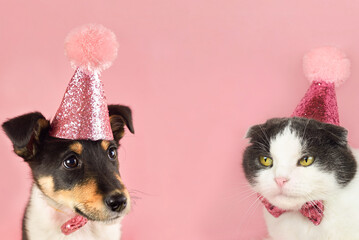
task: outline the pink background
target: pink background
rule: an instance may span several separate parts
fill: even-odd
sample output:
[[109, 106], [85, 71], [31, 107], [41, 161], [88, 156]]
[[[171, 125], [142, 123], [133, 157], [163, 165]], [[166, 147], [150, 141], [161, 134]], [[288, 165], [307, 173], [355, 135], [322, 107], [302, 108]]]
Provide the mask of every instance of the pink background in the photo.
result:
[[[137, 198], [132, 211], [123, 222], [123, 240], [184, 240], [211, 240], [260, 239], [266, 232], [260, 204], [252, 204], [255, 198], [250, 196], [241, 168], [241, 154], [247, 143], [243, 137], [249, 126], [272, 117], [290, 115], [309, 85], [302, 74], [301, 58], [309, 49], [326, 45], [334, 45], [343, 49], [352, 61], [352, 76], [337, 92], [342, 125], [349, 129], [349, 140], [354, 147], [359, 144], [358, 109], [359, 69], [359, 1], [306, 1], [211, 0], [166, 0], [94, 1], [90, 0], [34, 1], [2, 1], [0, 11], [0, 121], [37, 109], [50, 119], [55, 113], [73, 71], [63, 53], [63, 41], [67, 33], [73, 28], [86, 23], [101, 23], [116, 32], [120, 45], [119, 56], [112, 67], [102, 74], [108, 102], [127, 104], [133, 108], [136, 135], [127, 134], [120, 151], [121, 172], [128, 187]], [[12, 153], [10, 141], [0, 132], [0, 233], [1, 239], [19, 239], [22, 213], [28, 197], [31, 180], [28, 166]]]

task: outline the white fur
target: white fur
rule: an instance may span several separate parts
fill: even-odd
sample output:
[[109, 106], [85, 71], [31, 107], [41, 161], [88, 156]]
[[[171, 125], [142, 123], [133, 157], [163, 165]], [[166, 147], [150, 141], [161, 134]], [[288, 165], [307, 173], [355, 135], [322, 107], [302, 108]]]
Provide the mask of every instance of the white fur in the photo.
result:
[[[287, 127], [277, 137], [271, 140], [270, 147], [270, 152], [273, 158], [273, 164], [272, 168], [261, 172], [256, 179], [257, 183], [255, 184], [254, 189], [261, 194], [277, 207], [288, 210], [287, 212], [276, 218], [270, 214], [264, 209], [265, 218], [271, 240], [359, 240], [359, 178], [357, 173], [351, 182], [344, 187], [339, 186], [335, 179], [334, 174], [325, 173], [314, 165], [306, 167], [297, 166], [298, 159], [302, 158], [302, 148], [299, 137]], [[324, 217], [320, 225], [316, 226], [309, 220], [303, 216], [298, 210], [307, 200], [324, 200]], [[281, 190], [274, 179], [278, 177], [284, 177], [289, 179]], [[359, 159], [359, 151], [353, 151], [355, 159]]]
[[89, 221], [85, 226], [67, 236], [61, 232], [61, 225], [76, 215], [74, 213], [65, 209], [61, 209], [61, 212], [50, 206], [52, 204], [48, 198], [41, 192], [35, 184], [33, 184], [30, 202], [26, 214], [26, 226], [29, 240], [72, 240], [119, 240], [121, 236], [121, 226], [120, 221], [116, 221], [116, 223], [110, 225], [106, 223]]

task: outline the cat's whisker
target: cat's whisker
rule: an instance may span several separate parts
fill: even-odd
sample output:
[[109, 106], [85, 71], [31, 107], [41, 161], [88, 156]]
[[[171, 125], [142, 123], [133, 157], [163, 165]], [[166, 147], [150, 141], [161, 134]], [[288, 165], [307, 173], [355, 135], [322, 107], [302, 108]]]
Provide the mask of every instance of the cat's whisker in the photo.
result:
[[251, 185], [249, 183], [245, 182], [246, 183], [233, 183], [226, 186], [228, 186], [236, 188], [251, 188]]
[[255, 204], [254, 204], [252, 209], [248, 214], [247, 219], [250, 219], [254, 214], [258, 208], [261, 204], [260, 203], [259, 197], [255, 200]]
[[[254, 205], [255, 206], [258, 202], [259, 204], [259, 197], [257, 196], [255, 200], [253, 202], [248, 208], [244, 215], [242, 216], [245, 216], [243, 219], [244, 222], [246, 218], [247, 220], [247, 217]], [[243, 225], [243, 221], [240, 225], [240, 226]], [[255, 212], [255, 209], [254, 210]]]
[[308, 119], [304, 128], [303, 134], [302, 137], [301, 142], [304, 143], [304, 140], [307, 127], [311, 119], [308, 118]]
[[259, 126], [260, 128], [267, 141], [268, 145], [270, 143], [270, 139], [269, 138], [265, 131], [264, 131], [262, 126], [260, 124]]
[[[260, 197], [256, 197], [252, 203], [247, 209], [243, 216], [244, 216], [238, 226], [239, 226], [237, 232], [238, 230], [239, 237], [244, 231], [245, 233], [245, 229], [247, 229], [247, 226], [249, 222], [249, 220], [254, 214], [257, 210], [260, 205], [259, 198]], [[241, 239], [240, 237], [239, 239]]]
[[235, 194], [240, 194], [241, 195], [250, 193], [254, 193], [256, 192], [252, 189], [246, 189], [244, 190], [235, 192], [237, 193]]
[[259, 145], [259, 148], [265, 151], [268, 151], [269, 150], [269, 146], [267, 145], [257, 141], [253, 141], [253, 143], [255, 143]]
[[223, 197], [222, 198], [230, 200], [231, 199], [239, 199], [240, 202], [242, 202], [247, 199], [256, 194], [256, 192], [252, 191], [248, 192], [244, 192], [244, 193], [242, 192], [232, 193]]
[[239, 190], [243, 191], [244, 189], [244, 191], [247, 190], [252, 190], [252, 186], [248, 183], [246, 182], [244, 183], [236, 183], [228, 184], [226, 185], [235, 191], [233, 192], [237, 192]]
[[261, 126], [259, 126], [259, 127], [261, 131], [261, 133], [259, 133], [259, 132], [252, 129], [253, 132], [263, 140], [263, 142], [269, 146], [270, 142], [268, 136], [267, 138], [267, 134], [266, 134]]
[[[313, 197], [311, 197], [308, 193], [307, 196], [307, 202], [311, 204], [314, 208], [315, 206], [316, 211], [320, 212], [318, 210], [319, 208], [315, 202], [314, 203]], [[326, 213], [325, 215], [325, 211], [330, 211], [331, 208], [327, 205], [324, 204], [324, 210], [322, 218], [325, 219], [323, 218], [327, 218]]]

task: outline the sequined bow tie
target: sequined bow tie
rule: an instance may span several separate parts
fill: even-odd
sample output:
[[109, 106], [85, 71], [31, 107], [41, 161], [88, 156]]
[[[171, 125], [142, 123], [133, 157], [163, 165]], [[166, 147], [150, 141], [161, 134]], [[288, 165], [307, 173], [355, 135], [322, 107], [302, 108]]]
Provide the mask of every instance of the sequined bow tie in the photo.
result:
[[[319, 200], [314, 200], [316, 201], [307, 202], [302, 206], [300, 210], [299, 210], [301, 214], [309, 219], [316, 226], [320, 224], [324, 215], [323, 212], [324, 212], [324, 208], [323, 201]], [[258, 195], [259, 198], [270, 214], [277, 218], [278, 217], [288, 211], [279, 208], [270, 203], [267, 199], [260, 195]]]
[[76, 231], [85, 225], [88, 221], [85, 217], [78, 215], [76, 215], [76, 216], [72, 218], [65, 223], [61, 226], [61, 230], [63, 234], [68, 235]]

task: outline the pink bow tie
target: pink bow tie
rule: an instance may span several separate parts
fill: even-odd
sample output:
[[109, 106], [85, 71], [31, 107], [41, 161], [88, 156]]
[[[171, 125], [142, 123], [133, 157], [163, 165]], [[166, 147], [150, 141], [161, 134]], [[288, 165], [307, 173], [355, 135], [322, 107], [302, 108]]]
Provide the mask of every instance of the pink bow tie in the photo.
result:
[[61, 230], [63, 234], [68, 235], [76, 231], [85, 225], [88, 221], [86, 218], [79, 215], [76, 215], [76, 216], [72, 218], [65, 223], [61, 226]]
[[[300, 210], [301, 214], [309, 219], [316, 226], [320, 224], [324, 215], [323, 213], [324, 211], [324, 206], [323, 201], [319, 200], [314, 200], [316, 201], [307, 202], [302, 206]], [[277, 218], [281, 215], [287, 211], [285, 210], [281, 209], [269, 203], [267, 199], [260, 195], [258, 195], [259, 198], [270, 214]]]

